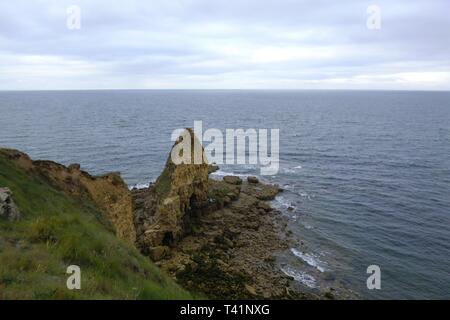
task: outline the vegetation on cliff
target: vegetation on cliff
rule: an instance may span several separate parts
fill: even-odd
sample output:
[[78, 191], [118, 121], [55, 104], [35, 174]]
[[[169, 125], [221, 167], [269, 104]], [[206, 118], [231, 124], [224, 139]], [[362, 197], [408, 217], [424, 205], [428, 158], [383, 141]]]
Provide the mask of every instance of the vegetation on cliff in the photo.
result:
[[[51, 181], [51, 176], [28, 166], [24, 159], [11, 159], [11, 150], [0, 150], [0, 187], [6, 187], [11, 190], [13, 199], [21, 213], [20, 220], [14, 221], [0, 217], [0, 299], [178, 299], [191, 298], [190, 294], [183, 290], [169, 278], [160, 272], [147, 257], [142, 256], [127, 239], [127, 234], [122, 232], [122, 239], [116, 237], [117, 229], [110, 217], [104, 214], [104, 207], [98, 200], [105, 196], [98, 191], [106, 186], [105, 180], [117, 181], [109, 176], [100, 178], [101, 187], [96, 190], [94, 184], [90, 185], [93, 189], [86, 196], [80, 197], [58, 185], [59, 180]], [[67, 275], [66, 268], [70, 265], [77, 265], [81, 267], [81, 290], [68, 290], [66, 286]], [[65, 187], [71, 185], [72, 176], [67, 176]], [[65, 168], [76, 173], [79, 168]], [[113, 202], [120, 203], [112, 194]], [[72, 184], [75, 190], [80, 185]]]

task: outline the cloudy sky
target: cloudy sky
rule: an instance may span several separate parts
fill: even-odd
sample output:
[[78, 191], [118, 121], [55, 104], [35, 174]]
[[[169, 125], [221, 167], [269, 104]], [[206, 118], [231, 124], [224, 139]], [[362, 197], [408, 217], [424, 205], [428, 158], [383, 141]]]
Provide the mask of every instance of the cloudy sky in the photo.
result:
[[[373, 0], [326, 1], [278, 0], [152, 0], [145, 1], [120, 0], [3, 0], [0, 4], [0, 90], [55, 89], [73, 89], [218, 88], [331, 89], [397, 89], [450, 90], [450, 5], [448, 0]], [[376, 5], [381, 11], [380, 29], [367, 28], [367, 20], [374, 16], [366, 10], [371, 5]], [[76, 24], [67, 10], [72, 4], [81, 8], [81, 29], [73, 29]]]

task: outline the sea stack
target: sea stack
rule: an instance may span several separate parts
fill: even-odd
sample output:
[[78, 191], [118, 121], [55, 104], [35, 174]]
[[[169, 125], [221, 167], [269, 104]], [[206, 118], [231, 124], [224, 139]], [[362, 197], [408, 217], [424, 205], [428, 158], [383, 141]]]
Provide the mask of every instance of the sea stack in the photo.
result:
[[[189, 222], [191, 217], [199, 213], [199, 209], [207, 204], [208, 196], [208, 164], [200, 143], [194, 134], [192, 129], [187, 129], [175, 143], [169, 156], [163, 171], [153, 186], [144, 197], [145, 209], [137, 212], [135, 223], [138, 235], [138, 244], [143, 251], [147, 251], [156, 258], [160, 258], [160, 252], [166, 252], [160, 246], [171, 247], [184, 235], [185, 227]], [[175, 164], [172, 157], [173, 152], [178, 150], [181, 143], [187, 143], [182, 139], [187, 139], [190, 138], [191, 163], [187, 163]], [[200, 146], [202, 155], [202, 161], [198, 164], [194, 163], [194, 152], [195, 146]]]

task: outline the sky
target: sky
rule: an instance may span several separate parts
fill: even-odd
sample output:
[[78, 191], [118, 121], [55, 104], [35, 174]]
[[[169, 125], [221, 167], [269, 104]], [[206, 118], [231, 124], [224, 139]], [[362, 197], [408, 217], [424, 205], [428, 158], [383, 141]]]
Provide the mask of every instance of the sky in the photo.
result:
[[0, 2], [0, 90], [137, 89], [339, 89], [450, 90], [450, 4], [448, 0], [373, 0], [324, 1], [280, 0], [121, 0], [11, 0]]

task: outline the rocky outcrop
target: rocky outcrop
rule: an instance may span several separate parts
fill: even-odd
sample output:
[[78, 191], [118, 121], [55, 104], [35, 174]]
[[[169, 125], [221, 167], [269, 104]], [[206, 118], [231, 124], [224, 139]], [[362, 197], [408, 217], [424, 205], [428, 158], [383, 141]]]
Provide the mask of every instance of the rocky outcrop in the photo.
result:
[[208, 173], [210, 174], [215, 172], [219, 170], [219, 166], [218, 166], [215, 164], [210, 164], [208, 167]]
[[131, 194], [127, 186], [118, 173], [110, 173], [99, 177], [92, 177], [84, 174], [80, 176], [80, 181], [94, 201], [102, 210], [106, 215], [106, 216], [112, 223], [119, 238], [126, 240], [131, 243], [135, 243], [136, 239], [136, 234], [133, 221], [133, 208]]
[[0, 218], [4, 218], [9, 220], [12, 221], [16, 221], [20, 219], [21, 218], [21, 214], [18, 209], [12, 198], [12, 193], [10, 189], [8, 188], [0, 188]]
[[223, 181], [225, 181], [227, 183], [235, 185], [239, 185], [242, 184], [242, 179], [236, 176], [225, 176], [224, 178], [223, 176]]
[[[162, 173], [149, 191], [142, 195], [144, 200], [136, 203], [135, 223], [138, 239], [138, 244], [141, 250], [159, 258], [162, 251], [161, 246], [168, 247], [174, 246], [185, 233], [190, 222], [201, 210], [207, 204], [208, 182], [208, 165], [202, 147], [191, 129], [187, 129], [175, 143]], [[175, 164], [171, 156], [179, 149], [181, 143], [186, 143], [185, 139], [190, 139], [191, 161], [187, 163]], [[198, 165], [194, 163], [196, 145], [200, 147], [202, 161]]]
[[[147, 189], [132, 190], [135, 212], [135, 224], [139, 249], [176, 280], [188, 289], [202, 293], [211, 298], [240, 299], [271, 298], [301, 298], [305, 295], [289, 289], [291, 280], [282, 273], [275, 263], [277, 253], [288, 248], [289, 239], [285, 229], [288, 225], [282, 216], [265, 201], [273, 199], [280, 190], [279, 186], [260, 183], [257, 178], [244, 181], [237, 176], [227, 176], [221, 181], [208, 178], [208, 173], [213, 171], [206, 161], [199, 164], [175, 164], [169, 156], [164, 170], [155, 183]], [[193, 146], [197, 141], [191, 130], [187, 129]], [[171, 154], [184, 139], [180, 138], [173, 147]]]
[[[290, 279], [284, 275], [276, 265], [276, 255], [289, 247], [289, 237], [286, 231], [287, 225], [285, 218], [265, 201], [259, 200], [258, 196], [263, 194], [268, 197], [279, 192], [278, 186], [255, 183], [230, 178], [221, 181], [210, 179], [207, 183], [207, 202], [194, 217], [191, 211], [185, 211], [184, 215], [190, 215], [189, 223], [183, 225], [183, 231], [169, 247], [165, 244], [155, 243], [143, 251], [165, 271], [189, 290], [202, 293], [210, 298], [223, 299], [288, 298], [297, 298], [312, 297], [290, 288]], [[148, 196], [156, 191], [148, 190], [133, 190], [135, 202], [142, 205], [144, 197], [148, 201]], [[179, 229], [179, 225], [174, 225], [174, 235]], [[161, 230], [151, 226], [146, 230]], [[151, 219], [147, 219], [143, 224], [150, 223]], [[149, 210], [143, 206], [141, 210]], [[170, 228], [164, 231], [170, 233]]]
[[0, 149], [0, 152], [9, 159], [14, 161], [17, 165], [46, 180], [52, 185], [69, 195], [82, 199], [87, 198], [91, 199], [103, 212], [105, 216], [111, 223], [115, 230], [117, 236], [131, 243], [135, 243], [136, 235], [133, 222], [133, 208], [131, 194], [126, 185], [118, 173], [111, 173], [98, 177], [94, 177], [81, 170], [79, 164], [73, 164], [68, 167], [51, 161], [33, 161], [25, 154], [16, 150], [4, 149]]

